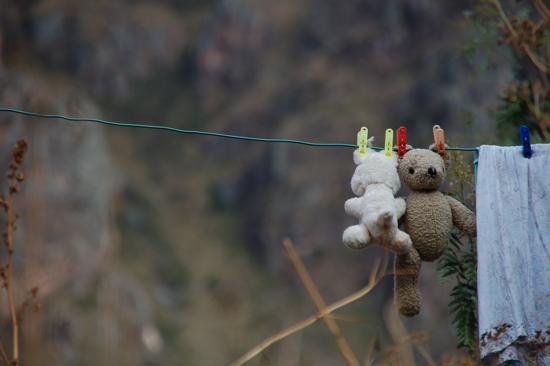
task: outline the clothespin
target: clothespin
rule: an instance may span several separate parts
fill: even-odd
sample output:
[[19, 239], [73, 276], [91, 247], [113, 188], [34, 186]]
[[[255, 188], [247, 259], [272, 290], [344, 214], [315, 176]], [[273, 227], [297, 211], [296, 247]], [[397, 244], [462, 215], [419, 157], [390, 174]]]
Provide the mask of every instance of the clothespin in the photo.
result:
[[385, 155], [389, 157], [392, 157], [393, 144], [393, 140], [394, 132], [392, 129], [388, 129], [386, 130], [385, 141]]
[[532, 151], [530, 141], [530, 133], [529, 128], [525, 126], [521, 126], [520, 129], [520, 134], [521, 142], [523, 146], [523, 156], [526, 158], [531, 158], [532, 156]]
[[357, 139], [358, 151], [359, 156], [365, 156], [367, 152], [368, 134], [368, 130], [366, 127], [362, 127], [358, 133]]
[[406, 149], [406, 128], [404, 127], [400, 127], [397, 131], [397, 138], [398, 154], [398, 158], [401, 159], [403, 158], [407, 150]]
[[440, 156], [445, 157], [446, 155], [445, 143], [444, 136], [444, 130], [439, 127], [441, 126], [437, 125], [434, 125], [433, 128], [434, 141], [435, 143], [437, 152]]

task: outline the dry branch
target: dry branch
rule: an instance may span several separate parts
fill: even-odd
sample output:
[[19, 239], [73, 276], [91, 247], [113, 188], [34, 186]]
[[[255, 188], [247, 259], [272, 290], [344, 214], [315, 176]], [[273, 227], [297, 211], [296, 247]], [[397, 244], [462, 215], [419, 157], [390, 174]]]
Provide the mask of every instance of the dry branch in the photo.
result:
[[[326, 309], [326, 305], [298, 254], [291, 240], [286, 238], [283, 243], [307, 290], [313, 300], [319, 311], [324, 312]], [[342, 353], [350, 366], [361, 366], [353, 353], [335, 321], [332, 317], [326, 316], [322, 316]]]
[[240, 358], [231, 364], [230, 366], [240, 366], [254, 357], [274, 343], [314, 323], [319, 319], [344, 306], [364, 296], [371, 291], [386, 274], [387, 267], [389, 259], [389, 254], [388, 250], [385, 250], [382, 266], [379, 272], [380, 262], [380, 258], [375, 261], [369, 277], [369, 283], [360, 290], [353, 294], [327, 307], [322, 311], [282, 331], [281, 332], [266, 339], [258, 345], [246, 353]]

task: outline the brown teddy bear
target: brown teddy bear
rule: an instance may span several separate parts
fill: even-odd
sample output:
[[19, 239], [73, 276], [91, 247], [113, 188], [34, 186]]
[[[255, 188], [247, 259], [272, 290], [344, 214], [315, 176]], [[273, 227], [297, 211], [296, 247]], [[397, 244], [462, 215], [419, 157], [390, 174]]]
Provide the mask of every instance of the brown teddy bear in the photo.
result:
[[403, 217], [404, 230], [411, 238], [413, 248], [406, 254], [397, 254], [395, 260], [395, 303], [397, 308], [402, 315], [409, 317], [419, 314], [421, 306], [420, 296], [418, 286], [418, 279], [422, 261], [432, 262], [441, 257], [446, 250], [451, 232], [454, 225], [467, 236], [476, 236], [476, 221], [475, 214], [455, 199], [444, 195], [437, 190], [443, 185], [450, 162], [449, 153], [443, 158], [432, 150], [435, 144], [428, 149], [410, 149], [399, 162], [398, 168], [402, 181], [412, 192], [406, 199], [406, 211]]

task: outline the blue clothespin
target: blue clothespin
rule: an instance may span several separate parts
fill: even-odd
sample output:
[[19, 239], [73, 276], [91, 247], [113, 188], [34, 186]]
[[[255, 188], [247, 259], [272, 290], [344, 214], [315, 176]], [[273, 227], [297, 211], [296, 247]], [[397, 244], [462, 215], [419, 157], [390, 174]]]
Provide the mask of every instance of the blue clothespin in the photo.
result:
[[525, 126], [521, 126], [520, 129], [520, 134], [521, 142], [523, 146], [523, 156], [526, 158], [531, 158], [532, 156], [532, 151], [530, 141], [530, 135], [529, 128]]

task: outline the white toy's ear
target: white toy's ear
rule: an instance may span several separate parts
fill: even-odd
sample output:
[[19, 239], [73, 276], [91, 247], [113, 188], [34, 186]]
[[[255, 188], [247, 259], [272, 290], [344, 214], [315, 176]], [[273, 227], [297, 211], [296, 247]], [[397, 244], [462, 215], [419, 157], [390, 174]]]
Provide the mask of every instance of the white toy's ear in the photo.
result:
[[353, 154], [353, 159], [356, 165], [360, 165], [365, 162], [366, 156], [360, 156], [358, 152], [359, 150], [360, 149], [356, 149]]
[[375, 137], [374, 136], [370, 137], [367, 141], [367, 145], [368, 147], [372, 147], [373, 145], [374, 139]]
[[369, 148], [372, 147], [373, 142], [374, 140], [374, 136], [373, 136], [367, 140], [367, 148], [366, 155], [364, 156], [360, 156], [358, 153], [359, 148], [355, 150], [353, 155], [353, 159], [356, 165], [359, 165], [365, 162], [366, 158], [368, 154], [373, 152], [373, 150]]

